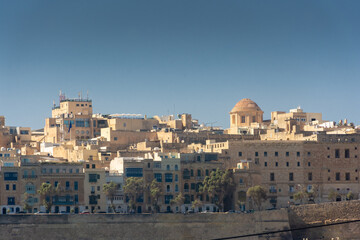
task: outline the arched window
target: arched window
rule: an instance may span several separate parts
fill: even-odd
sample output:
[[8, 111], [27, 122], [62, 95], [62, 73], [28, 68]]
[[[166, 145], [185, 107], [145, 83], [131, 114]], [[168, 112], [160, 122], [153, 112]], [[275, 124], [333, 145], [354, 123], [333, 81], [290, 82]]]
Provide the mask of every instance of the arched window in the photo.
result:
[[197, 176], [201, 176], [201, 170], [199, 168], [197, 171]]

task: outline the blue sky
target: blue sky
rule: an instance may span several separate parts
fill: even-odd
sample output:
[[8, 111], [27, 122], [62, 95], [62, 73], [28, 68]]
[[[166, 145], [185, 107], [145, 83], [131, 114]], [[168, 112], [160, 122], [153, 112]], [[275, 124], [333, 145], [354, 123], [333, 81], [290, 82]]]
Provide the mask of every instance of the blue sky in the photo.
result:
[[70, 97], [76, 97], [81, 90], [85, 96], [87, 91], [93, 100], [94, 113], [141, 113], [149, 116], [177, 113], [190, 113], [201, 122], [210, 123], [227, 128], [229, 124], [229, 111], [241, 98], [251, 98], [263, 109], [265, 119], [270, 118], [270, 112], [278, 110], [287, 111], [298, 106], [309, 112], [322, 112], [324, 119], [337, 121], [346, 118], [359, 125], [360, 114], [358, 109], [360, 77], [360, 1], [255, 1], [169, 0], [87, 1], [10, 1], [0, 0], [0, 114], [6, 117], [8, 126], [29, 126], [35, 129], [43, 127], [45, 118], [50, 116], [53, 99], [57, 101], [60, 89]]

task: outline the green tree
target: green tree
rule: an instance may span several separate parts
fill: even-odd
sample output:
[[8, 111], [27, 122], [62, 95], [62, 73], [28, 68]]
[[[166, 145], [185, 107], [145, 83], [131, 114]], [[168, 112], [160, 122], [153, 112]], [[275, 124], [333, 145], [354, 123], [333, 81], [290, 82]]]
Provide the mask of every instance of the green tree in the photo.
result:
[[42, 183], [39, 190], [38, 191], [39, 194], [44, 197], [43, 204], [45, 207], [47, 212], [51, 212], [51, 209], [53, 205], [53, 196], [54, 196], [58, 193], [59, 189], [59, 185], [55, 188], [49, 183]]
[[113, 203], [114, 198], [116, 194], [116, 192], [118, 188], [118, 184], [117, 184], [113, 182], [109, 182], [108, 184], [104, 184], [103, 188], [103, 192], [104, 192], [108, 200], [109, 198], [110, 202], [110, 205], [112, 209], [113, 212], [115, 212], [115, 205]]
[[329, 192], [328, 196], [329, 200], [333, 201], [337, 201], [336, 200], [340, 195], [338, 192], [333, 189], [332, 188]]
[[195, 209], [200, 207], [204, 204], [198, 199], [196, 199], [196, 200], [192, 202], [192, 209], [194, 209], [195, 211]]
[[161, 184], [155, 179], [153, 179], [153, 180], [150, 184], [149, 188], [150, 194], [155, 212], [159, 212], [160, 211], [160, 207], [158, 203], [159, 198], [162, 196], [162, 192], [163, 193]]
[[30, 208], [31, 210], [32, 208], [28, 201], [29, 200], [29, 196], [28, 193], [24, 193], [23, 196], [23, 209], [27, 212], [29, 212]]
[[183, 197], [182, 193], [179, 193], [175, 198], [170, 201], [170, 204], [173, 205], [174, 205], [180, 208], [181, 206], [184, 202], [184, 195]]
[[145, 187], [144, 184], [144, 179], [142, 178], [134, 177], [130, 177], [126, 179], [126, 182], [124, 188], [124, 192], [129, 199], [128, 205], [130, 209], [135, 210], [136, 208], [136, 201], [140, 196], [144, 194]]
[[216, 169], [216, 171], [212, 171], [210, 175], [210, 176], [205, 177], [205, 178], [201, 187], [200, 188], [200, 192], [204, 193], [205, 192], [209, 194], [214, 200], [217, 207], [223, 211], [224, 209], [224, 199], [232, 193], [235, 186], [231, 170], [223, 171], [219, 169]]
[[293, 195], [294, 200], [296, 201], [300, 200], [301, 205], [302, 203], [304, 202], [302, 201], [308, 199], [308, 195], [307, 192], [303, 191], [299, 191], [297, 192]]
[[266, 200], [267, 198], [267, 192], [265, 188], [259, 185], [255, 185], [257, 186], [251, 187], [249, 188], [247, 192], [247, 196], [251, 198], [252, 201], [258, 208], [259, 211], [261, 208], [262, 202]]
[[354, 194], [350, 191], [349, 191], [346, 196], [346, 199], [349, 200], [353, 200], [354, 198]]

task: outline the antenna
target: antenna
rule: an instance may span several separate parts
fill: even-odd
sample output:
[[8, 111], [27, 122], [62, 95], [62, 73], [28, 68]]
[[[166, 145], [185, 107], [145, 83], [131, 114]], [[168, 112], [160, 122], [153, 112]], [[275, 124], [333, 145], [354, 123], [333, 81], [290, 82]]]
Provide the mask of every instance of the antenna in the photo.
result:
[[87, 101], [88, 99], [88, 93], [89, 91], [87, 89]]

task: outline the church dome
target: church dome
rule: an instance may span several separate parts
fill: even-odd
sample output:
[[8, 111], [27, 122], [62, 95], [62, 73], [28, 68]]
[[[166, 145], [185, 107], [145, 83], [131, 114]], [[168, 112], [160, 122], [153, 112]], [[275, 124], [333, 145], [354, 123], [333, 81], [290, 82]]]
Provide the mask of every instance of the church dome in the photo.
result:
[[234, 107], [231, 111], [231, 113], [237, 112], [248, 111], [262, 111], [260, 107], [253, 101], [250, 99], [246, 98], [241, 100], [240, 100]]

